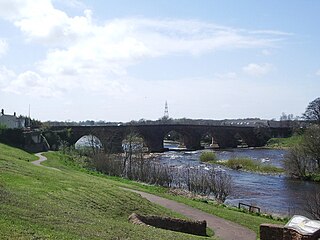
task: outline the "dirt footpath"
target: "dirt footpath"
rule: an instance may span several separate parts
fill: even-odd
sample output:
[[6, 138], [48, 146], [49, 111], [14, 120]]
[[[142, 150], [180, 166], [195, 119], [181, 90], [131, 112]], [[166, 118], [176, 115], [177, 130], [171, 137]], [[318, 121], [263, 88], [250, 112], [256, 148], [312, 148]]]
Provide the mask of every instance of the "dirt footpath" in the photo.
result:
[[208, 227], [214, 230], [216, 237], [223, 240], [256, 240], [257, 238], [256, 233], [249, 229], [232, 222], [201, 211], [188, 206], [187, 205], [170, 200], [157, 196], [147, 193], [135, 190], [125, 189], [126, 190], [134, 192], [140, 194], [141, 196], [154, 203], [186, 216], [191, 219], [196, 220], [206, 220]]

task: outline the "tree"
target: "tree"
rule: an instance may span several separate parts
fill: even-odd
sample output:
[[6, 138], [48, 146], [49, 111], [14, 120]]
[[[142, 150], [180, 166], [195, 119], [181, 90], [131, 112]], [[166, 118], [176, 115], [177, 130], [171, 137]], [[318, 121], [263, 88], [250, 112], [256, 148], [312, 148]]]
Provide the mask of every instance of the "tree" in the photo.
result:
[[295, 146], [291, 149], [289, 151], [285, 158], [284, 166], [287, 173], [289, 175], [296, 178], [301, 178], [303, 179], [308, 178], [314, 174], [318, 174], [320, 170], [320, 126], [316, 125], [313, 125], [306, 130], [303, 136], [302, 141], [299, 145]]
[[290, 121], [294, 120], [294, 115], [292, 114], [288, 114], [287, 116], [287, 114], [283, 112], [281, 116], [280, 117], [280, 121]]
[[305, 201], [305, 210], [315, 218], [315, 219], [320, 220], [320, 191], [318, 190], [312, 192], [308, 194], [307, 195]]
[[303, 118], [307, 120], [314, 121], [318, 124], [320, 124], [320, 97], [317, 98], [311, 102], [309, 104], [306, 109], [305, 113], [303, 114]]
[[316, 167], [319, 171], [320, 167], [320, 126], [316, 125], [312, 125], [314, 126], [309, 127], [305, 133], [303, 137], [303, 148], [304, 146], [306, 152], [310, 157], [316, 165]]

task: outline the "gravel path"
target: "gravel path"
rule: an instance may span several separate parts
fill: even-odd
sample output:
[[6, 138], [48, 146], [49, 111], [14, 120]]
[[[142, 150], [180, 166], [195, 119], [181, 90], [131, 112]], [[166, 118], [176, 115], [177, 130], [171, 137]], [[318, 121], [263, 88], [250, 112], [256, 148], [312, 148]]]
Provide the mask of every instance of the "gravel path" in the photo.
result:
[[123, 188], [126, 190], [134, 192], [140, 194], [141, 196], [154, 203], [162, 206], [169, 209], [186, 216], [191, 219], [196, 220], [206, 220], [208, 227], [214, 230], [216, 237], [223, 240], [256, 240], [257, 238], [256, 234], [251, 230], [249, 229], [229, 221], [190, 207], [184, 204], [180, 203], [157, 196], [147, 193], [135, 190]]

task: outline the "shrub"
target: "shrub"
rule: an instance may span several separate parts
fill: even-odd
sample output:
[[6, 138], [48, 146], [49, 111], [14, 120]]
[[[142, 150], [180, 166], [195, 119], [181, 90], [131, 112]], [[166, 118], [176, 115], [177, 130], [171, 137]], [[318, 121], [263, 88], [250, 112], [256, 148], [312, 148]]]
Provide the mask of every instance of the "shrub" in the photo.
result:
[[203, 152], [200, 156], [200, 160], [203, 162], [217, 161], [217, 157], [215, 153], [214, 152], [210, 152], [206, 151], [208, 152]]

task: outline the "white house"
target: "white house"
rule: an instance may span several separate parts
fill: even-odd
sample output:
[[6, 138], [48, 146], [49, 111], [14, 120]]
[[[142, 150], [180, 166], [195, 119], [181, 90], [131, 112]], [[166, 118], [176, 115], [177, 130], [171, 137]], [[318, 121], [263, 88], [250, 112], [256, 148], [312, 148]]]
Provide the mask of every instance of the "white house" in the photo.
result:
[[17, 117], [15, 112], [14, 115], [8, 115], [4, 113], [4, 109], [1, 110], [0, 119], [0, 125], [3, 125], [7, 128], [25, 128], [26, 126], [26, 118], [22, 117]]

